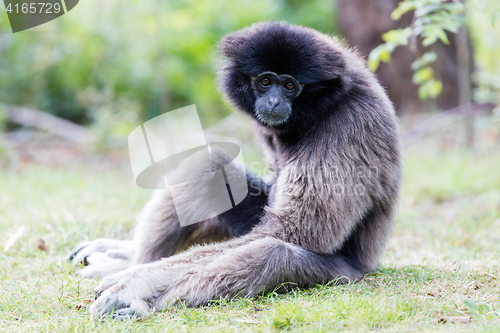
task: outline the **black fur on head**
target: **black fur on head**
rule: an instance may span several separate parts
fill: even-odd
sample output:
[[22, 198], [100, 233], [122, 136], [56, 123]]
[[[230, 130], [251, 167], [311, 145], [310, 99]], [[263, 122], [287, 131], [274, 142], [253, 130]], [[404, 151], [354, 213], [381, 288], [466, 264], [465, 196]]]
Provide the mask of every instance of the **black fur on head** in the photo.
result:
[[[345, 50], [337, 45], [333, 39], [312, 29], [288, 24], [283, 22], [263, 22], [227, 35], [222, 40], [219, 44], [220, 51], [226, 60], [219, 72], [219, 86], [228, 99], [238, 108], [247, 113], [253, 115], [254, 109], [255, 97], [252, 90], [250, 78], [266, 71], [290, 75], [297, 79], [304, 87], [302, 92], [292, 104], [293, 113], [289, 121], [281, 128], [299, 130], [296, 126], [303, 127], [317, 118], [324, 112], [332, 109], [332, 104], [347, 92], [352, 78], [346, 69]], [[310, 112], [313, 107], [315, 112]]]
[[331, 45], [325, 44], [325, 40], [318, 40], [319, 33], [311, 29], [299, 26], [294, 26], [281, 22], [263, 22], [233, 33], [226, 36], [219, 45], [221, 52], [239, 72], [253, 77], [267, 70], [279, 74], [287, 74], [293, 76], [303, 84], [307, 84], [335, 79], [341, 75], [344, 64], [342, 57]]

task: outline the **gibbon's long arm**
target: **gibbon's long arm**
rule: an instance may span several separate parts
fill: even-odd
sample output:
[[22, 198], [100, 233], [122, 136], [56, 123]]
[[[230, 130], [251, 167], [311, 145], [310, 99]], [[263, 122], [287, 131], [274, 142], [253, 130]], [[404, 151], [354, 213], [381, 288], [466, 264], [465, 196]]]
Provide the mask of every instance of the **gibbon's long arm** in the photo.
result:
[[96, 289], [100, 295], [91, 308], [91, 313], [96, 316], [111, 313], [118, 318], [125, 318], [134, 316], [149, 317], [151, 309], [158, 311], [180, 300], [187, 306], [196, 306], [220, 297], [251, 296], [263, 291], [271, 291], [284, 282], [291, 282], [298, 286], [309, 287], [339, 278], [344, 281], [361, 279], [362, 274], [351, 266], [348, 259], [339, 254], [321, 255], [271, 237], [260, 237], [251, 234], [223, 243], [191, 250], [183, 254], [164, 259], [154, 263], [137, 266], [104, 279]]

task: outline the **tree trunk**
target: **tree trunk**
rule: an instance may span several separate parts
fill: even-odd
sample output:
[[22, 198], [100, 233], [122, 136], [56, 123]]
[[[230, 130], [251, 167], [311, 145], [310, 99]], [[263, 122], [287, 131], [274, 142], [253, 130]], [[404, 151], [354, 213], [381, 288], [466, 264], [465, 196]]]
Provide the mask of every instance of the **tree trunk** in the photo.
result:
[[[430, 48], [438, 53], [438, 59], [433, 66], [436, 72], [436, 77], [441, 79], [443, 84], [443, 91], [436, 101], [422, 102], [418, 97], [418, 87], [412, 83], [412, 75], [411, 64], [415, 59], [414, 55], [405, 47], [400, 47], [394, 52], [390, 63], [381, 63], [376, 73], [381, 83], [387, 90], [399, 114], [424, 111], [427, 103], [436, 103], [438, 108], [447, 110], [460, 105], [459, 97], [457, 51], [454, 35], [449, 33], [450, 45], [446, 45], [440, 42]], [[350, 46], [358, 50], [361, 55], [367, 58], [371, 50], [383, 43], [380, 35], [392, 29], [403, 28], [411, 23], [413, 13], [406, 14], [399, 21], [393, 21], [389, 16], [401, 0], [337, 0], [339, 26], [343, 32], [346, 39]]]

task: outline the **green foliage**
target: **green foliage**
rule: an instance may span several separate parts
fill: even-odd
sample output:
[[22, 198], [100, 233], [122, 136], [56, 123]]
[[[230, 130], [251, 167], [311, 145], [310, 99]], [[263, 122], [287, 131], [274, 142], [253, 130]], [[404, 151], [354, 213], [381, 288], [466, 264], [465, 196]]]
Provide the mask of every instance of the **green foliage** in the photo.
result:
[[[82, 123], [99, 123], [99, 117], [107, 118], [100, 122], [109, 123], [113, 119], [121, 121], [114, 110], [121, 109], [120, 114], [140, 113], [140, 119], [149, 119], [161, 113], [191, 104], [196, 104], [204, 122], [209, 125], [229, 113], [229, 108], [225, 107], [215, 84], [215, 74], [220, 58], [216, 45], [222, 35], [263, 20], [286, 20], [291, 23], [303, 24], [328, 33], [334, 32], [333, 19], [334, 6], [332, 0], [316, 0], [305, 2], [293, 0], [257, 0], [253, 1], [205, 0], [175, 1], [151, 0], [120, 0], [92, 1], [81, 1], [72, 11], [60, 18], [30, 30], [14, 34], [9, 32], [9, 22], [5, 11], [0, 12], [0, 72], [0, 103], [29, 106]], [[90, 95], [83, 91], [92, 91], [96, 94], [106, 95], [101, 105], [96, 105], [94, 100], [84, 100]], [[112, 118], [104, 113], [115, 113]]]
[[394, 20], [398, 20], [405, 14], [413, 11], [413, 20], [410, 26], [403, 29], [392, 30], [381, 36], [385, 43], [380, 45], [370, 52], [368, 64], [369, 68], [374, 71], [378, 68], [380, 61], [387, 62], [391, 61], [391, 54], [398, 46], [407, 46], [417, 57], [416, 61], [412, 64], [412, 68], [415, 72], [413, 76], [413, 82], [419, 86], [418, 92], [420, 99], [424, 100], [430, 97], [435, 99], [441, 92], [442, 88], [442, 84], [440, 80], [436, 79], [434, 70], [430, 65], [437, 60], [437, 54], [433, 52], [427, 52], [422, 55], [418, 50], [417, 41], [417, 37], [422, 39], [421, 43], [423, 47], [427, 47], [439, 41], [449, 45], [449, 41], [446, 31], [453, 33], [457, 33], [460, 27], [465, 23], [464, 14], [464, 5], [459, 2], [447, 2], [447, 0], [404, 0], [398, 4], [398, 7], [392, 12], [391, 17]]
[[475, 88], [473, 97], [476, 102], [483, 103], [493, 103], [500, 104], [500, 5], [500, 1], [496, 0], [476, 0], [468, 3], [467, 10], [467, 19], [472, 29], [470, 29], [470, 36], [474, 46], [474, 54], [476, 69], [473, 78]]
[[404, 45], [408, 45], [412, 32], [412, 28], [408, 27], [403, 29], [392, 30], [382, 35], [382, 38], [386, 43], [380, 45], [373, 50], [369, 53], [368, 66], [370, 70], [374, 71], [378, 68], [380, 61], [387, 63], [391, 61], [391, 53], [399, 46]]

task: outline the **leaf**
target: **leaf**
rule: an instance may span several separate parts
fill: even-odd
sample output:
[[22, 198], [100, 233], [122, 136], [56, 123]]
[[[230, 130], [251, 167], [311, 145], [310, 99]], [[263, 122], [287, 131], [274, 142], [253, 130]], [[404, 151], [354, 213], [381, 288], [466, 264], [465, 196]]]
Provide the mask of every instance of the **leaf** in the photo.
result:
[[418, 95], [421, 100], [426, 100], [428, 97], [428, 90], [426, 86], [424, 85], [423, 85], [419, 87], [418, 91]]
[[377, 58], [377, 60], [368, 60], [368, 69], [372, 72], [374, 72], [378, 69], [380, 62]]
[[419, 35], [424, 31], [425, 27], [423, 24], [419, 24], [422, 23], [418, 20], [416, 20], [414, 25], [413, 32], [414, 35], [417, 36]]
[[441, 92], [442, 90], [442, 82], [438, 80], [431, 78], [423, 83], [419, 88], [418, 92], [419, 96], [420, 99], [425, 100], [430, 97], [433, 98], [437, 97]]
[[437, 30], [442, 28], [435, 24], [430, 24], [432, 25], [426, 25], [423, 30], [422, 33], [422, 37], [425, 39], [421, 42], [423, 46], [428, 46], [436, 42], [438, 38], [438, 34]]
[[450, 43], [448, 38], [445, 32], [442, 28], [438, 28], [440, 29], [437, 29], [437, 35], [438, 37], [443, 43], [448, 45]]
[[429, 86], [428, 92], [430, 97], [435, 98], [440, 95], [440, 94], [442, 90], [442, 82], [438, 80], [434, 80], [434, 79], [428, 82]]
[[406, 45], [408, 44], [408, 40], [412, 33], [412, 27], [408, 27], [404, 29], [399, 29], [391, 30], [387, 32], [382, 35], [382, 39], [386, 42], [390, 42], [396, 45]]
[[372, 72], [376, 71], [379, 65], [381, 59], [381, 55], [385, 50], [386, 52], [386, 48], [385, 44], [381, 44], [372, 50], [369, 55], [368, 60], [368, 67]]
[[464, 4], [458, 2], [454, 2], [452, 3], [445, 3], [441, 6], [445, 9], [451, 14], [456, 15], [461, 14], [464, 12], [465, 8]]
[[387, 42], [386, 44], [385, 42], [385, 47], [388, 52], [392, 54], [393, 51], [394, 53], [394, 50], [400, 45], [397, 45], [391, 42]]
[[489, 306], [485, 303], [480, 303], [479, 309], [482, 313], [486, 314], [490, 312], [490, 310]]
[[417, 17], [421, 17], [432, 12], [439, 10], [443, 8], [442, 4], [427, 4], [429, 5], [425, 5], [415, 10], [415, 16]]
[[425, 65], [425, 63], [423, 59], [421, 58], [417, 58], [411, 65], [411, 69], [414, 71], [416, 71]]
[[464, 300], [464, 305], [468, 308], [474, 312], [477, 312], [478, 308], [478, 307], [472, 300], [468, 299]]
[[423, 41], [422, 40], [422, 45], [426, 47], [436, 42], [438, 38], [436, 35], [433, 35], [425, 37]]
[[372, 60], [379, 59], [380, 55], [383, 51], [385, 48], [385, 44], [382, 44], [376, 47], [370, 52], [369, 56], [369, 60]]
[[426, 63], [427, 64], [431, 63], [437, 60], [437, 53], [433, 51], [429, 51], [431, 52], [426, 52], [422, 57], [422, 58]]
[[431, 67], [426, 67], [419, 70], [414, 73], [412, 81], [416, 84], [420, 84], [433, 78], [434, 71], [433, 70]]
[[48, 250], [48, 249], [44, 241], [45, 240], [39, 239], [38, 242], [37, 246], [39, 250], [47, 252]]
[[384, 62], [387, 63], [391, 61], [391, 54], [387, 49], [383, 49], [385, 50], [380, 54], [379, 59]]
[[451, 22], [446, 22], [442, 24], [442, 28], [453, 33], [457, 33], [459, 29], [464, 23], [457, 21], [449, 21]]
[[429, 64], [437, 60], [437, 56], [436, 52], [432, 51], [428, 52], [427, 52], [421, 57], [416, 59], [411, 65], [411, 70], [416, 71], [424, 66]]
[[400, 19], [402, 15], [403, 15], [408, 12], [413, 10], [416, 8], [416, 4], [412, 1], [406, 0], [399, 3], [397, 8], [391, 13], [391, 19], [395, 21]]

